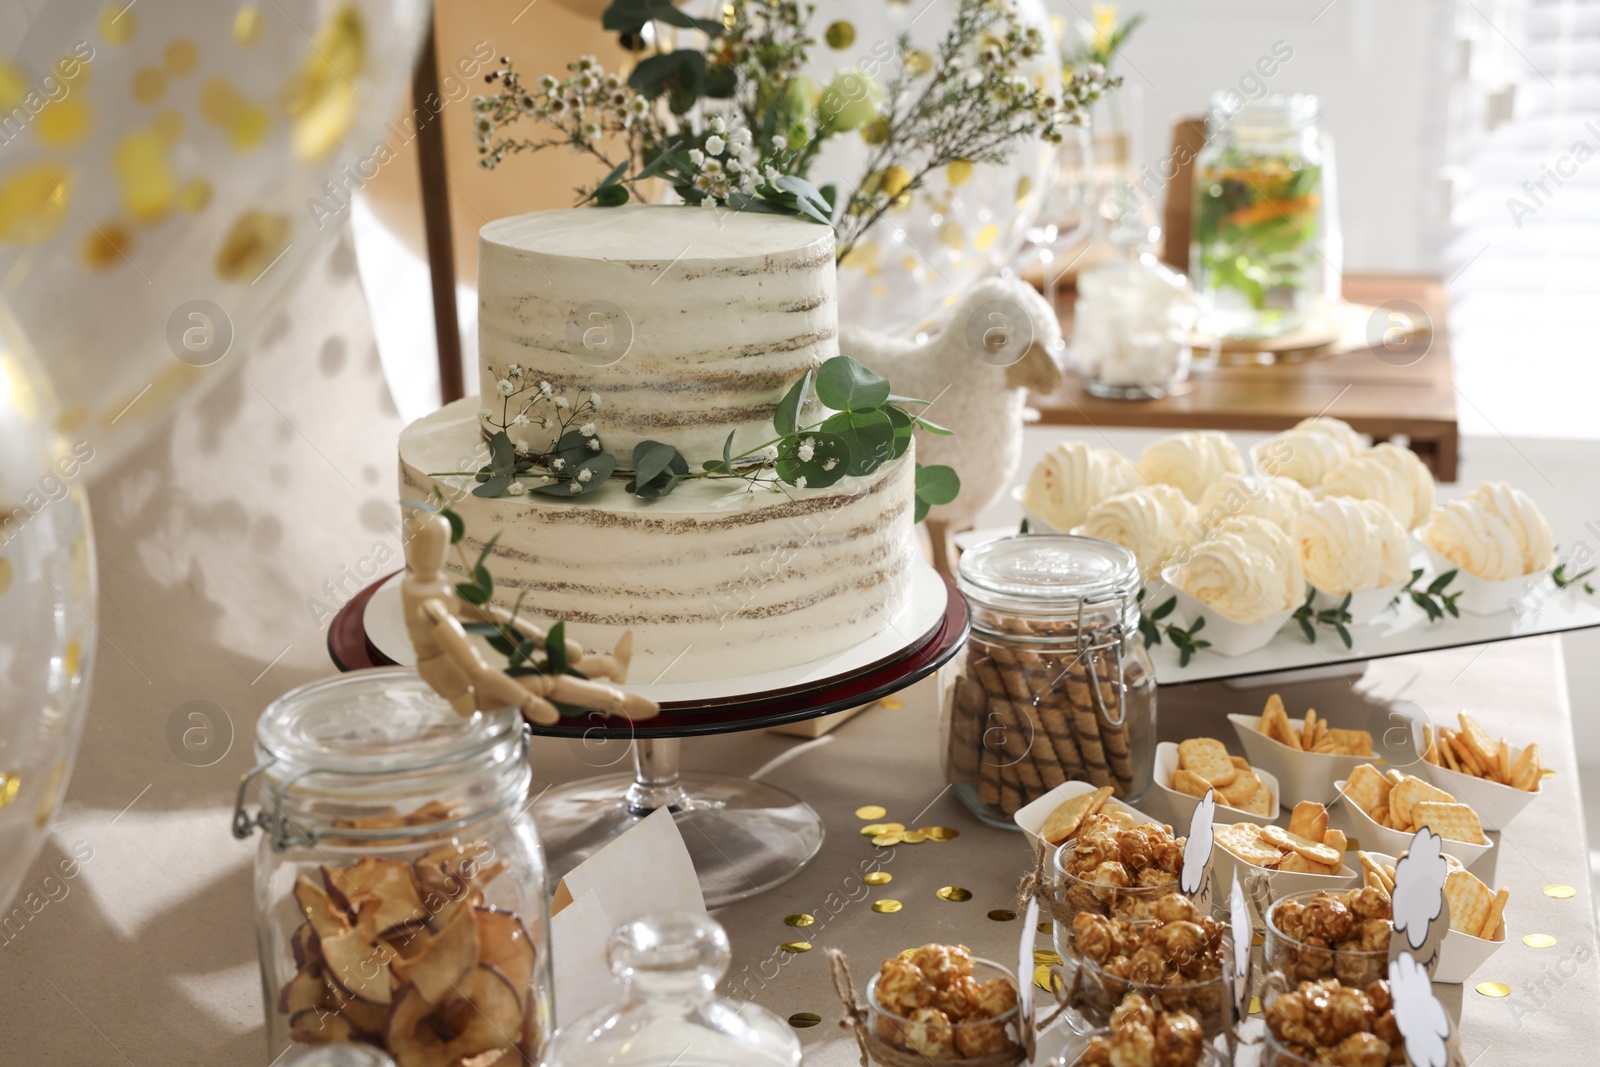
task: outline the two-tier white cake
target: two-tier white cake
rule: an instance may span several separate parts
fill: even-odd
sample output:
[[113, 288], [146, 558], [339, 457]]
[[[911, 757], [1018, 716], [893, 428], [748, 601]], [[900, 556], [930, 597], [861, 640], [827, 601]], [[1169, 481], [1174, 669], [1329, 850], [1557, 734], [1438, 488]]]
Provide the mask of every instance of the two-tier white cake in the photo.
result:
[[[635, 682], [691, 682], [755, 673], [805, 663], [843, 651], [885, 628], [905, 597], [917, 552], [913, 532], [914, 464], [909, 454], [864, 477], [848, 477], [825, 489], [749, 488], [743, 480], [690, 479], [658, 501], [631, 496], [617, 479], [576, 499], [529, 495], [476, 498], [472, 474], [488, 460], [479, 409], [491, 403], [510, 364], [519, 364], [525, 381], [548, 381], [558, 396], [602, 398], [593, 420], [606, 450], [628, 467], [635, 443], [652, 439], [676, 446], [692, 467], [719, 456], [731, 431], [737, 452], [773, 439], [772, 418], [781, 397], [805, 372], [837, 354], [834, 246], [830, 229], [794, 218], [681, 207], [633, 206], [540, 212], [491, 223], [480, 231], [480, 371], [484, 397], [461, 400], [407, 427], [400, 440], [401, 496], [419, 500], [437, 485], [466, 522], [470, 556], [498, 534], [490, 568], [503, 604], [526, 592], [524, 611], [537, 619], [566, 619], [573, 637], [605, 649], [625, 627], [636, 631]], [[518, 442], [544, 448], [550, 435], [537, 423], [510, 429]]]

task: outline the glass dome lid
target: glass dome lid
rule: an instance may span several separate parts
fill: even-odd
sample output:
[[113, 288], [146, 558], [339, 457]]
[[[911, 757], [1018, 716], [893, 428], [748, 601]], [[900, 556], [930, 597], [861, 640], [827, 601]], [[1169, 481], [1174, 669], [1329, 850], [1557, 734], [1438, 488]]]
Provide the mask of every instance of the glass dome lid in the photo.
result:
[[1046, 609], [1076, 602], [1094, 604], [1135, 597], [1141, 583], [1137, 560], [1130, 550], [1101, 539], [1068, 534], [1028, 534], [1010, 535], [975, 546], [962, 555], [958, 569], [958, 584], [962, 592], [981, 603], [1024, 611]]

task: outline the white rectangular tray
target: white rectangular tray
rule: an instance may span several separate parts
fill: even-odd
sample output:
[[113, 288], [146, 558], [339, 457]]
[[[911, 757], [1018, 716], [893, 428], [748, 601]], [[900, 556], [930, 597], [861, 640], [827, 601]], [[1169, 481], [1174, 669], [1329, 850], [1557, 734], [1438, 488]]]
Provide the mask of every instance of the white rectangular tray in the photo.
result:
[[[1600, 627], [1600, 592], [1592, 596], [1573, 586], [1559, 592], [1547, 583], [1527, 600], [1537, 608], [1515, 615], [1509, 610], [1494, 615], [1476, 616], [1465, 612], [1430, 624], [1424, 611], [1405, 597], [1396, 608], [1382, 612], [1374, 622], [1349, 628], [1354, 643], [1348, 650], [1332, 629], [1318, 626], [1316, 643], [1308, 643], [1297, 624], [1289, 621], [1264, 648], [1241, 656], [1227, 657], [1204, 648], [1193, 655], [1187, 666], [1180, 666], [1178, 650], [1167, 640], [1149, 650], [1159, 686], [1170, 686], [1314, 669], [1329, 675], [1359, 676], [1359, 664], [1375, 659], [1539, 635]], [[1017, 532], [1014, 527], [965, 532], [956, 539], [960, 548]], [[1419, 551], [1413, 562], [1418, 567], [1425, 562]]]

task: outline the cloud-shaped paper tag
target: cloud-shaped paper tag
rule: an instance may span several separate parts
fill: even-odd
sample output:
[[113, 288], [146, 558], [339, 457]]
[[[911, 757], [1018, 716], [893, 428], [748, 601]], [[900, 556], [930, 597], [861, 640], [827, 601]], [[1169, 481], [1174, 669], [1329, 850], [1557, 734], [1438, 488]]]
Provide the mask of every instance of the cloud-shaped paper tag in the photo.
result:
[[1417, 832], [1407, 853], [1397, 861], [1392, 899], [1394, 931], [1405, 934], [1407, 941], [1413, 950], [1421, 949], [1426, 942], [1430, 925], [1438, 918], [1444, 905], [1443, 887], [1450, 868], [1442, 853], [1442, 839], [1424, 827]]
[[1214, 792], [1210, 789], [1195, 807], [1184, 849], [1184, 858], [1180, 881], [1180, 887], [1187, 896], [1195, 897], [1203, 887], [1214, 845], [1213, 824], [1216, 805]]
[[1431, 979], [1426, 968], [1408, 953], [1404, 952], [1390, 962], [1388, 971], [1395, 1021], [1404, 1038], [1407, 1060], [1414, 1067], [1447, 1067], [1449, 1059], [1450, 1022], [1444, 1008], [1434, 994]]

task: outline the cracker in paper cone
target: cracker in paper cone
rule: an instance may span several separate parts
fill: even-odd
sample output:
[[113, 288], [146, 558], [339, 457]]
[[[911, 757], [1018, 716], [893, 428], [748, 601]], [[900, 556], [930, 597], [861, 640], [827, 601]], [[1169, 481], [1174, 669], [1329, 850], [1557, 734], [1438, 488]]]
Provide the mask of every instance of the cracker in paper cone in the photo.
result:
[[1325, 864], [1314, 861], [1297, 852], [1291, 852], [1283, 855], [1276, 868], [1282, 872], [1328, 875], [1338, 875], [1341, 871], [1341, 866], [1337, 864]]
[[1414, 805], [1412, 812], [1417, 828], [1426, 827], [1444, 839], [1473, 844], [1487, 844], [1477, 813], [1466, 804], [1425, 801]]
[[1214, 827], [1213, 835], [1215, 843], [1248, 864], [1260, 867], [1272, 866], [1278, 862], [1281, 854], [1277, 848], [1263, 840], [1259, 832], [1261, 828], [1251, 823], [1219, 824]]
[[1464, 711], [1457, 714], [1463, 739], [1478, 761], [1487, 771], [1497, 763], [1497, 747], [1494, 741], [1477, 721]]
[[1503, 887], [1498, 890], [1490, 907], [1488, 915], [1484, 921], [1478, 936], [1487, 940], [1502, 940], [1498, 935], [1504, 910], [1509, 898], [1509, 890]]
[[1232, 763], [1226, 748], [1217, 740], [1210, 738], [1191, 738], [1180, 743], [1178, 747], [1180, 765], [1209, 782], [1214, 787], [1225, 786], [1233, 781], [1238, 772]]
[[1263, 841], [1274, 846], [1283, 851], [1293, 851], [1316, 863], [1337, 866], [1342, 858], [1340, 853], [1319, 841], [1314, 841], [1276, 826], [1260, 827], [1260, 836]]
[[1219, 794], [1227, 806], [1243, 810], [1240, 806], [1249, 801], [1262, 786], [1262, 781], [1251, 768], [1246, 768], [1237, 772], [1234, 781], [1218, 789]]
[[1302, 748], [1299, 737], [1291, 726], [1281, 698], [1278, 694], [1274, 693], [1269, 696], [1259, 723], [1259, 732], [1292, 748], [1298, 750]]
[[1301, 801], [1295, 805], [1291, 815], [1288, 827], [1289, 832], [1315, 842], [1321, 842], [1328, 829], [1328, 816], [1326, 808], [1322, 804], [1311, 801]]
[[1039, 833], [1050, 845], [1058, 846], [1074, 837], [1084, 820], [1099, 812], [1113, 792], [1112, 787], [1106, 786], [1068, 799], [1058, 806], [1047, 818]]
[[1328, 728], [1326, 737], [1338, 746], [1334, 751], [1340, 754], [1370, 757], [1374, 755], [1373, 740], [1370, 732], [1366, 730], [1355, 730], [1335, 728]]
[[1511, 784], [1516, 788], [1530, 792], [1539, 789], [1543, 771], [1537, 744], [1529, 743], [1519, 755], [1512, 765]]
[[1253, 814], [1267, 816], [1272, 813], [1272, 795], [1270, 787], [1263, 781], [1259, 784], [1252, 796], [1238, 806], [1240, 810]]
[[1489, 890], [1478, 878], [1463, 870], [1453, 870], [1446, 875], [1444, 893], [1450, 908], [1450, 927], [1478, 937], [1495, 899]]
[[1171, 782], [1171, 787], [1174, 791], [1198, 798], [1203, 798], [1212, 787], [1211, 783], [1204, 778], [1181, 767], [1174, 772]]

